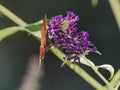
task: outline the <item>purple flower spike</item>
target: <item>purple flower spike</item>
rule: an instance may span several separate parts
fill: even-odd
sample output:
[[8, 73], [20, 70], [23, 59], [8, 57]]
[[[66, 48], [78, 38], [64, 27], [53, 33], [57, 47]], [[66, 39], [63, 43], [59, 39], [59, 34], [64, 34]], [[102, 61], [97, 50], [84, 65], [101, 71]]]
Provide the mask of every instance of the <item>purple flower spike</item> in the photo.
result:
[[85, 31], [77, 32], [76, 22], [79, 20], [79, 17], [77, 16], [72, 12], [67, 12], [67, 16], [65, 17], [61, 16], [63, 15], [57, 15], [59, 16], [52, 17], [50, 24], [48, 26], [48, 33], [51, 39], [51, 42], [58, 48], [65, 53], [66, 57], [64, 57], [68, 60], [74, 60], [75, 62], [80, 60], [79, 56], [85, 54], [85, 55], [90, 52], [97, 52], [97, 49], [92, 42], [88, 40], [89, 34], [86, 32]]

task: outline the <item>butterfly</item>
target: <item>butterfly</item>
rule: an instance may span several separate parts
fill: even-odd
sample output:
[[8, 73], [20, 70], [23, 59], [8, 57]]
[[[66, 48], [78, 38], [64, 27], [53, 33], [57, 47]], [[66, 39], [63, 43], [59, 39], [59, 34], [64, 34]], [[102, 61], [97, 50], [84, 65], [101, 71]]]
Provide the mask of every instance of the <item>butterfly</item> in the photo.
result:
[[39, 60], [39, 67], [41, 67], [42, 62], [45, 56], [45, 54], [47, 47], [47, 40], [48, 36], [47, 29], [47, 16], [45, 14], [45, 17], [44, 17], [41, 31], [41, 43], [40, 47]]

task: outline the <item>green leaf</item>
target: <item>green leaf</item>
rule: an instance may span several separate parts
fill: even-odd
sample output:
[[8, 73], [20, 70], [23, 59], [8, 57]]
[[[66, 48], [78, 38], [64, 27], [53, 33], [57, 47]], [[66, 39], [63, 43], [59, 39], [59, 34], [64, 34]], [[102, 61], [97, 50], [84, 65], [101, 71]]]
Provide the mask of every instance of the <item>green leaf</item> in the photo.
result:
[[24, 31], [31, 35], [32, 35], [37, 39], [39, 40], [41, 36], [40, 31], [42, 24], [42, 20], [39, 21], [31, 24], [30, 24], [24, 27], [19, 26], [4, 28], [6, 29], [1, 29], [0, 32], [0, 41], [1, 41], [5, 38], [14, 34], [19, 31]]
[[40, 21], [30, 24], [29, 25], [24, 28], [26, 28], [31, 31], [33, 32], [38, 31], [40, 30], [42, 26], [42, 22], [43, 22], [41, 19]]
[[41, 31], [42, 26], [42, 22], [44, 21], [40, 20], [40, 21], [30, 24], [26, 26], [25, 27], [26, 30], [25, 31], [32, 35], [38, 40], [40, 40], [41, 36], [40, 32], [41, 34], [40, 30]]
[[21, 28], [19, 27], [11, 27], [7, 28], [0, 30], [0, 41], [1, 41], [5, 38], [19, 31], [20, 31]]
[[95, 67], [95, 65], [92, 61], [88, 59], [83, 55], [81, 55], [80, 58], [80, 63], [86, 65], [90, 67]]
[[[44, 20], [40, 20], [40, 21], [30, 24], [29, 25], [24, 28], [26, 28], [31, 31], [33, 32], [41, 30], [42, 25], [43, 21]], [[47, 23], [50, 23], [50, 21], [51, 20], [47, 19]]]
[[[38, 41], [41, 37], [41, 31], [40, 33], [42, 26], [43, 20], [40, 20], [40, 21], [30, 24], [24, 28], [28, 29], [26, 30], [27, 32], [32, 34], [35, 38], [37, 38]], [[51, 21], [48, 19], [47, 22], [48, 23]]]

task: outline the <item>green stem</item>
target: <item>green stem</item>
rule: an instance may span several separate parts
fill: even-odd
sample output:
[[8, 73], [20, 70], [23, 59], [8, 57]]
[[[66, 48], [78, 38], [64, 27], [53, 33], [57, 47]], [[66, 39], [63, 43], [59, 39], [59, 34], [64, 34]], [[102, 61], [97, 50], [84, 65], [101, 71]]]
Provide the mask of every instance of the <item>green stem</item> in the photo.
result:
[[115, 90], [119, 90], [118, 89], [120, 86], [120, 68], [115, 74], [111, 81], [110, 82], [115, 88]]
[[[69, 67], [80, 76], [90, 84], [95, 88], [99, 90], [106, 90], [106, 88], [105, 88], [92, 77], [80, 67], [78, 65], [74, 64], [70, 63], [72, 64], [67, 63], [65, 64]], [[54, 47], [49, 49], [60, 59], [60, 60], [64, 62], [63, 56], [64, 57], [65, 56], [61, 51]]]
[[119, 29], [120, 31], [120, 4], [119, 0], [108, 0], [114, 15]]
[[110, 90], [114, 90], [114, 89], [111, 85], [106, 79], [98, 70], [97, 68], [92, 68], [97, 75], [105, 82], [109, 89]]
[[14, 14], [9, 10], [2, 5], [0, 3], [0, 12], [10, 19], [15, 23], [21, 26], [26, 26], [28, 24], [22, 20], [17, 16]]
[[22, 30], [26, 31], [24, 32], [28, 32], [28, 33], [33, 35], [31, 31], [30, 33], [30, 30], [29, 30], [23, 26], [27, 26], [27, 23], [25, 22], [17, 16], [14, 14], [9, 10], [2, 5], [0, 3], [0, 12], [6, 16], [8, 18], [18, 25], [22, 27], [20, 28], [24, 28]]
[[92, 60], [87, 59], [84, 54], [82, 57], [87, 63], [89, 63], [89, 67], [91, 67], [96, 74], [103, 80], [110, 90], [114, 90], [112, 86], [111, 85], [103, 75], [98, 71], [98, 67], [91, 65], [91, 63], [89, 62], [87, 62]]
[[111, 83], [115, 83], [119, 78], [120, 80], [120, 68], [115, 74], [111, 81], [109, 82]]
[[[99, 90], [106, 90], [106, 88], [104, 87], [92, 77], [80, 67], [78, 65], [74, 64], [70, 64], [66, 63], [68, 67], [69, 67], [80, 76], [95, 88]], [[10, 11], [0, 4], [0, 12], [1, 12], [7, 17], [17, 24], [21, 26], [25, 26], [28, 24], [26, 23], [18, 17], [15, 15]], [[50, 49], [61, 61], [65, 61], [63, 59], [64, 54], [59, 50], [56, 48], [50, 48]], [[31, 34], [31, 32], [27, 29], [25, 27], [25, 31]]]

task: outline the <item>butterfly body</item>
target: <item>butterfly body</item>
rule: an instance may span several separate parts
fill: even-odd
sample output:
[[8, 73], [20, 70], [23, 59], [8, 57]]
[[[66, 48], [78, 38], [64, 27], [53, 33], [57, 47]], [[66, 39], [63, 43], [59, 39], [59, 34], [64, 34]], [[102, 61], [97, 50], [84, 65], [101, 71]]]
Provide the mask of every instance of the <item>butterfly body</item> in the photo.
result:
[[47, 46], [46, 44], [47, 40], [47, 19], [45, 15], [45, 19], [44, 17], [43, 22], [41, 32], [41, 42], [40, 49], [39, 62], [39, 67], [41, 67], [42, 61], [44, 59]]

